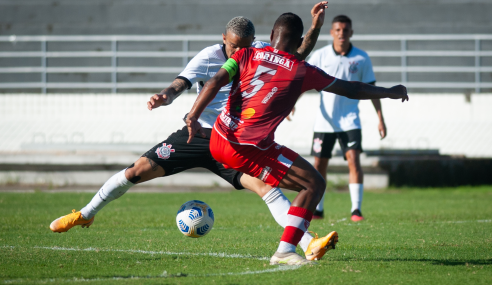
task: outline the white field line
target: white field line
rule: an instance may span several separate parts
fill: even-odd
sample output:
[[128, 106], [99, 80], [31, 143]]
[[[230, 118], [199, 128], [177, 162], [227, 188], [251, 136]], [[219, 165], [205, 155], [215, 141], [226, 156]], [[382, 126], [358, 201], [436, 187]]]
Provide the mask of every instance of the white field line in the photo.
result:
[[[271, 258], [265, 257], [261, 257], [249, 255], [234, 254], [218, 253], [203, 253], [181, 252], [159, 251], [130, 250], [116, 249], [105, 249], [91, 248], [93, 247], [82, 249], [75, 248], [55, 247], [48, 247], [36, 246], [32, 248], [38, 249], [42, 249], [60, 251], [75, 251], [98, 252], [115, 252], [132, 253], [136, 253], [156, 255], [183, 255], [202, 256], [206, 256], [228, 258], [240, 258], [262, 260], [268, 260]], [[3, 246], [3, 248], [12, 248], [10, 249], [17, 248], [14, 246], [7, 246]]]
[[[399, 225], [420, 224], [455, 224], [476, 223], [491, 223], [492, 221], [492, 220], [486, 219], [488, 220], [479, 220], [457, 221], [435, 221], [407, 222], [385, 223], [380, 223], [377, 225]], [[371, 226], [376, 224], [372, 224], [369, 222], [360, 222], [356, 223], [348, 223], [344, 225], [351, 226]], [[344, 220], [343, 218], [342, 220], [338, 220], [337, 223], [338, 223]], [[333, 226], [334, 224], [335, 223], [330, 224]]]
[[[181, 275], [181, 273], [168, 275], [166, 271], [160, 276], [135, 276], [121, 277], [101, 278], [87, 279], [83, 278], [63, 279], [59, 279], [53, 278], [34, 281], [36, 283], [80, 282], [89, 282], [114, 280], [135, 279], [168, 278], [166, 277], [199, 277], [222, 276], [232, 276], [271, 273], [281, 271], [296, 270], [302, 266], [279, 266], [263, 270], [236, 272], [217, 273], [205, 274], [186, 274]], [[198, 253], [176, 252], [155, 251], [133, 250], [103, 249], [90, 248], [82, 249], [58, 247], [45, 247], [35, 246], [34, 249], [41, 249], [61, 251], [77, 251], [100, 252], [114, 252], [135, 253], [163, 255], [182, 255], [205, 256], [233, 258], [251, 258], [259, 260], [267, 260], [270, 258], [264, 257], [256, 257], [248, 255], [217, 253]], [[5, 280], [3, 284], [26, 283], [32, 283], [34, 280], [26, 279], [14, 279], [12, 280]], [[14, 249], [19, 247], [3, 245], [2, 248]]]
[[126, 277], [118, 276], [120, 277], [98, 278], [93, 278], [87, 279], [83, 278], [63, 279], [52, 278], [48, 279], [37, 280], [23, 279], [19, 279], [5, 280], [3, 284], [28, 283], [30, 284], [35, 283], [43, 283], [41, 284], [49, 283], [72, 282], [95, 282], [99, 281], [122, 280], [134, 280], [155, 279], [175, 277], [201, 277], [224, 276], [234, 276], [247, 275], [258, 274], [271, 273], [283, 271], [287, 271], [299, 269], [302, 266], [298, 265], [290, 266], [285, 265], [281, 265], [273, 268], [262, 270], [253, 271], [235, 272], [218, 273], [208, 274], [180, 274], [182, 273], [168, 275], [166, 271], [160, 276], [130, 276]]
[[234, 254], [218, 253], [203, 253], [181, 252], [157, 251], [132, 250], [110, 249], [102, 249], [92, 248], [80, 249], [74, 248], [52, 247], [33, 247], [35, 248], [52, 250], [69, 251], [86, 251], [101, 252], [99, 251], [108, 252], [117, 252], [136, 253], [158, 255], [182, 255], [203, 256], [207, 256], [229, 258], [242, 258], [262, 260], [269, 260], [269, 257], [260, 257], [249, 255]]

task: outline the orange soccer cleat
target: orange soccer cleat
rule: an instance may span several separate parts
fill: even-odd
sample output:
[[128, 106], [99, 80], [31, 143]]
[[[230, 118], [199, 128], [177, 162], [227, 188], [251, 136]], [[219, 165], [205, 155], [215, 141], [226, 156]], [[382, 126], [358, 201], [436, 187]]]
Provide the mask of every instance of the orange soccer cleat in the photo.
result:
[[307, 260], [320, 260], [328, 250], [335, 249], [335, 246], [338, 241], [338, 233], [335, 231], [333, 231], [326, 236], [319, 239], [317, 234], [315, 232], [315, 237], [311, 241], [309, 245], [305, 254]]
[[74, 208], [71, 214], [66, 215], [59, 218], [55, 220], [50, 224], [50, 228], [53, 232], [57, 232], [59, 233], [68, 231], [70, 229], [75, 226], [80, 225], [84, 228], [85, 227], [89, 228], [88, 227], [93, 224], [94, 218], [93, 216], [90, 220], [85, 220], [82, 216], [80, 211], [76, 212]]

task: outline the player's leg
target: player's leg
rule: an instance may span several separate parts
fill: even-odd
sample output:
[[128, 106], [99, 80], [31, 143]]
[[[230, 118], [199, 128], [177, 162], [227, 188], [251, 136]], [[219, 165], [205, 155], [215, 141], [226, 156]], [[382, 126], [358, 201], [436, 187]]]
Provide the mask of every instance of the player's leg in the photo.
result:
[[[328, 163], [330, 158], [332, 157], [332, 153], [337, 137], [335, 133], [321, 133], [315, 132], [313, 136], [313, 143], [311, 153], [312, 156], [314, 156], [314, 168], [326, 179]], [[313, 219], [322, 219], [324, 216], [324, 199], [325, 195], [324, 193], [313, 214]]]
[[88, 227], [93, 223], [95, 215], [103, 208], [112, 201], [120, 197], [127, 192], [130, 188], [136, 184], [144, 182], [158, 177], [162, 177], [165, 173], [163, 168], [150, 159], [145, 157], [141, 157], [133, 164], [127, 168], [117, 173], [107, 180], [87, 205], [77, 212], [73, 209], [73, 213], [61, 217], [53, 221], [50, 225], [50, 229], [54, 232], [65, 232], [74, 226], [79, 225], [83, 227]]
[[[183, 143], [186, 148], [190, 147], [186, 144], [187, 134], [182, 134], [184, 130], [179, 130], [171, 135], [164, 141], [158, 144], [148, 151], [132, 165], [109, 178], [99, 190], [88, 204], [79, 211], [63, 216], [53, 221], [50, 225], [50, 229], [55, 232], [66, 232], [74, 226], [79, 225], [83, 227], [88, 227], [93, 223], [94, 217], [99, 211], [112, 201], [120, 197], [136, 184], [141, 183], [159, 177], [179, 172], [184, 169], [181, 160], [183, 160], [182, 154], [187, 152], [181, 151]], [[174, 154], [176, 150], [178, 146], [179, 154]], [[173, 148], [171, 143], [177, 142]], [[181, 138], [182, 144], [179, 144]]]
[[360, 163], [360, 150], [348, 150], [345, 154], [347, 158], [349, 169], [349, 188], [351, 199], [352, 206], [351, 209], [351, 219], [356, 222], [364, 219], [361, 212], [361, 207], [363, 196], [363, 172]]
[[360, 154], [362, 151], [361, 142], [362, 140], [361, 129], [340, 133], [339, 141], [346, 160], [347, 160], [349, 169], [349, 188], [351, 199], [351, 219], [355, 222], [360, 221], [364, 219], [361, 213], [361, 207], [363, 196], [363, 173], [360, 161]]
[[[285, 228], [287, 224], [287, 214], [290, 207], [291, 203], [279, 187], [273, 187], [267, 184], [262, 181], [247, 174], [239, 173], [241, 174], [240, 181], [243, 187], [250, 190], [260, 196], [266, 204], [275, 220], [282, 228]], [[309, 245], [313, 242], [313, 237], [306, 231], [300, 240], [299, 245], [305, 253], [307, 252]]]
[[142, 157], [129, 167], [117, 173], [107, 180], [87, 205], [77, 212], [75, 210], [70, 214], [61, 217], [53, 221], [50, 225], [50, 229], [54, 232], [66, 232], [74, 226], [79, 225], [83, 227], [88, 227], [93, 223], [95, 215], [110, 202], [120, 197], [136, 184], [164, 175], [164, 170], [154, 162], [147, 158]]
[[155, 178], [164, 176], [166, 171], [154, 161], [147, 157], [141, 157], [134, 163], [125, 169], [111, 177], [100, 189], [89, 203], [80, 211], [84, 219], [91, 219], [103, 208], [108, 204], [126, 193], [129, 189], [135, 185]]
[[[284, 235], [289, 243], [282, 241], [278, 251], [271, 259], [271, 264], [303, 264], [309, 261], [295, 253], [295, 248], [307, 230], [312, 217], [312, 213], [324, 191], [325, 181], [317, 171], [311, 165], [292, 150], [277, 144], [273, 145], [264, 151], [252, 146], [234, 145], [213, 131], [210, 146], [211, 153], [218, 162], [223, 163], [239, 171], [245, 172], [273, 187], [284, 186], [301, 192], [296, 198], [296, 203], [289, 207]], [[326, 251], [327, 246], [336, 244], [337, 234], [333, 233], [328, 239], [312, 239], [319, 240], [313, 247], [317, 254], [322, 252], [317, 249], [321, 247]], [[305, 255], [309, 253], [310, 244]]]
[[[227, 181], [238, 190], [248, 189], [260, 196], [266, 204], [276, 222], [284, 229], [287, 224], [287, 214], [291, 204], [279, 187], [273, 187], [256, 178], [229, 168], [225, 168], [222, 164], [211, 158], [212, 160], [210, 164], [204, 167], [213, 172]], [[309, 233], [305, 232], [299, 244], [305, 253], [312, 242], [313, 238]], [[204, 156], [203, 160], [209, 159]]]
[[[288, 213], [288, 222], [283, 234], [278, 248], [271, 260], [269, 264], [279, 264], [284, 262], [298, 264], [302, 264], [305, 262], [300, 260], [295, 252], [296, 245], [298, 244], [303, 234], [308, 228], [314, 211], [326, 188], [326, 182], [318, 171], [308, 162], [299, 155], [293, 162], [290, 168], [282, 179], [279, 184], [280, 187], [298, 191], [299, 193], [293, 201]], [[336, 232], [332, 232], [316, 244], [313, 244], [313, 252], [306, 252], [306, 257], [310, 260], [321, 258], [327, 250], [334, 248], [339, 236]]]

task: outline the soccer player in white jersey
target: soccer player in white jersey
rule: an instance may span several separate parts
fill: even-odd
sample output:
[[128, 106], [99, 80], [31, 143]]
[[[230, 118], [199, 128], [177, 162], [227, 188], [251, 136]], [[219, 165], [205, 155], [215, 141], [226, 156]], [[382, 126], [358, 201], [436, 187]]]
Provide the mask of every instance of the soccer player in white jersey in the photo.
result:
[[[356, 222], [364, 219], [361, 213], [361, 206], [363, 194], [363, 174], [360, 163], [361, 143], [362, 139], [358, 105], [359, 100], [350, 99], [336, 94], [322, 91], [320, 92], [321, 98], [320, 107], [317, 112], [314, 127], [314, 134], [311, 153], [315, 158], [314, 167], [325, 177], [329, 160], [337, 138], [344, 156], [348, 163], [349, 171], [349, 188], [352, 202], [351, 219]], [[320, 68], [329, 74], [337, 78], [349, 81], [357, 81], [374, 85], [376, 81], [371, 61], [367, 53], [351, 44], [350, 39], [353, 34], [351, 18], [340, 14], [333, 19], [330, 33], [333, 38], [333, 44], [324, 47], [314, 52], [308, 62]], [[386, 138], [386, 128], [379, 99], [371, 99], [380, 121], [378, 127], [381, 139]], [[314, 214], [314, 218], [323, 218], [323, 211], [324, 195]]]
[[[206, 139], [197, 134], [192, 144], [187, 144], [188, 130], [186, 126], [172, 134], [165, 140], [152, 148], [133, 164], [110, 178], [87, 205], [80, 210], [54, 220], [50, 225], [50, 229], [55, 232], [64, 232], [77, 225], [87, 227], [91, 225], [97, 212], [111, 201], [120, 197], [132, 186], [155, 178], [172, 175], [191, 168], [200, 167], [206, 168], [223, 178], [237, 189], [247, 188], [258, 194], [265, 202], [269, 208], [275, 220], [284, 228], [287, 224], [287, 213], [290, 207], [290, 202], [278, 187], [273, 188], [260, 180], [231, 169], [225, 169], [223, 165], [214, 160], [209, 151], [211, 129], [217, 117], [223, 110], [227, 102], [231, 84], [222, 88], [214, 101], [209, 104], [198, 120], [207, 134]], [[236, 17], [227, 23], [222, 45], [217, 44], [204, 49], [195, 56], [169, 87], [151, 97], [147, 109], [152, 110], [163, 105], [169, 105], [184, 91], [191, 88], [194, 83], [198, 83], [197, 92], [200, 92], [204, 84], [216, 74], [229, 57], [242, 48], [252, 46], [260, 48], [270, 44], [262, 42], [253, 42], [255, 32], [253, 22], [243, 17]], [[327, 2], [316, 3], [311, 11], [312, 17], [312, 25], [296, 55], [300, 59], [304, 59], [314, 47], [321, 27], [324, 21], [324, 12]], [[314, 238], [306, 232], [299, 243], [309, 260], [320, 259], [327, 250], [334, 248], [334, 242], [335, 236], [330, 235], [320, 238]]]

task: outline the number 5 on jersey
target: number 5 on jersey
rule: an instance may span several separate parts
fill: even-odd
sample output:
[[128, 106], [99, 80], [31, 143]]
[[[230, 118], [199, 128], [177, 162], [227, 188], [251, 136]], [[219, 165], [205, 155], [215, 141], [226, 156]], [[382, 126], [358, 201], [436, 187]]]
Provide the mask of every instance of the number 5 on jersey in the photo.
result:
[[253, 90], [249, 93], [245, 91], [242, 93], [242, 97], [245, 98], [250, 98], [254, 96], [264, 85], [265, 83], [259, 78], [263, 75], [266, 74], [275, 75], [277, 71], [276, 69], [272, 69], [261, 65], [259, 65], [256, 71], [254, 76], [249, 85], [254, 86]]

